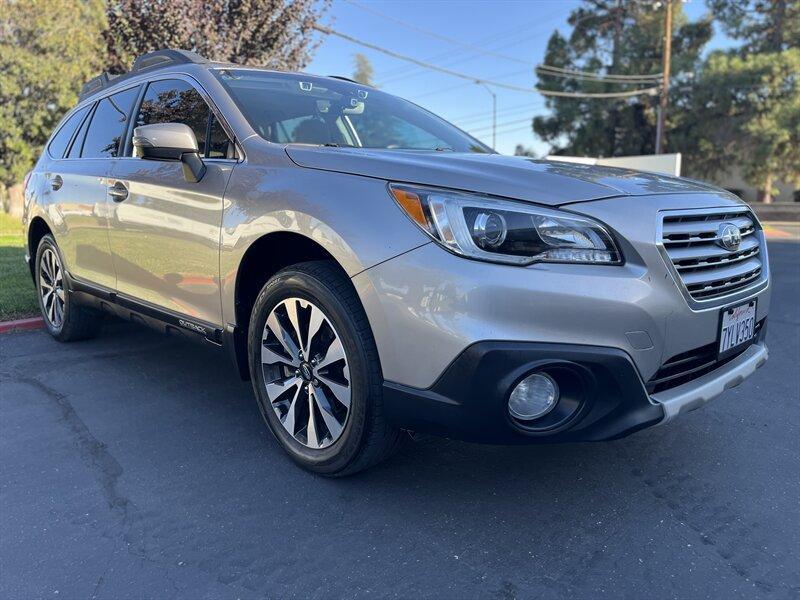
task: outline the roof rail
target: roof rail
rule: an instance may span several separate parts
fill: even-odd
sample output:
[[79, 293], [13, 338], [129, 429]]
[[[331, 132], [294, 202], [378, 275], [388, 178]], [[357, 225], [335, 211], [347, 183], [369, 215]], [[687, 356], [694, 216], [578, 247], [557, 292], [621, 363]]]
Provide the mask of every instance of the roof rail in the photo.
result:
[[82, 87], [79, 97], [80, 101], [100, 90], [108, 86], [112, 80], [120, 76], [105, 72], [91, 79], [85, 84]]
[[184, 64], [189, 63], [200, 64], [209, 63], [207, 59], [196, 53], [191, 51], [179, 49], [163, 49], [144, 54], [136, 58], [133, 65], [132, 72], [140, 72], [147, 69], [163, 66], [170, 64]]
[[146, 70], [159, 68], [175, 64], [185, 64], [189, 63], [200, 64], [209, 63], [208, 59], [194, 52], [180, 49], [163, 49], [141, 55], [136, 58], [130, 72], [122, 74], [116, 74], [104, 73], [91, 79], [82, 87], [79, 97], [79, 101], [83, 100], [97, 92], [122, 79], [127, 78]]

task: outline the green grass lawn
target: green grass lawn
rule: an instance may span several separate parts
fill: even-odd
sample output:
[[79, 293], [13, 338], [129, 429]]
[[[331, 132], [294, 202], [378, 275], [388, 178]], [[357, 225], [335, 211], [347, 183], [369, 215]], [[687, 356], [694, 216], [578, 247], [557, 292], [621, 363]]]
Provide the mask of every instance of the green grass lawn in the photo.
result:
[[39, 310], [35, 290], [28, 268], [24, 260], [24, 238], [21, 222], [0, 211], [0, 321], [11, 320], [38, 315]]

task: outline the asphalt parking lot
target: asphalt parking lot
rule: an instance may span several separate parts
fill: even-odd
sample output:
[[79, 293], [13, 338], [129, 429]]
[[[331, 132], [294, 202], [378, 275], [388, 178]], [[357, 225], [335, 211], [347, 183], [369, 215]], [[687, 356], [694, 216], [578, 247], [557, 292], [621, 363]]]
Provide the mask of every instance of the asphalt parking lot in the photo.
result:
[[633, 598], [798, 598], [800, 583], [800, 243], [770, 243], [774, 290], [769, 326], [770, 361], [754, 377], [711, 404], [672, 423], [611, 443], [518, 448], [480, 446], [437, 439], [408, 444], [396, 458], [357, 477], [332, 481], [307, 474], [289, 463], [263, 425], [248, 384], [239, 381], [224, 354], [167, 338], [130, 324], [114, 324], [96, 341], [59, 345], [40, 331], [0, 335], [0, 598], [320, 598], [343, 597], [529, 598], [584, 597]]

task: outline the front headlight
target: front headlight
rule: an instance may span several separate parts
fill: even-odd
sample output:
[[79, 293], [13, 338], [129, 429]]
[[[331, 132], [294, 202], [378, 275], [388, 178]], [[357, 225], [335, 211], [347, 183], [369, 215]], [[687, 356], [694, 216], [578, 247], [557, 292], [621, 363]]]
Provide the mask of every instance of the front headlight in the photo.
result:
[[611, 236], [602, 225], [585, 217], [578, 217], [561, 211], [469, 193], [391, 183], [389, 189], [393, 197], [406, 214], [439, 244], [457, 254], [471, 258], [517, 265], [526, 265], [537, 262], [581, 263], [586, 264], [621, 264], [622, 256]]

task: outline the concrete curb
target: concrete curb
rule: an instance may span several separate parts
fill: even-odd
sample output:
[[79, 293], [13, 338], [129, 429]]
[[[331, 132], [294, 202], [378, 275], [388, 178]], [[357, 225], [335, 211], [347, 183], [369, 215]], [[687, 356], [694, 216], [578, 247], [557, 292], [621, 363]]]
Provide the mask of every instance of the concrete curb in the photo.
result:
[[0, 334], [16, 331], [33, 330], [44, 328], [44, 322], [42, 317], [36, 317], [34, 318], [23, 319], [17, 320], [0, 322]]

